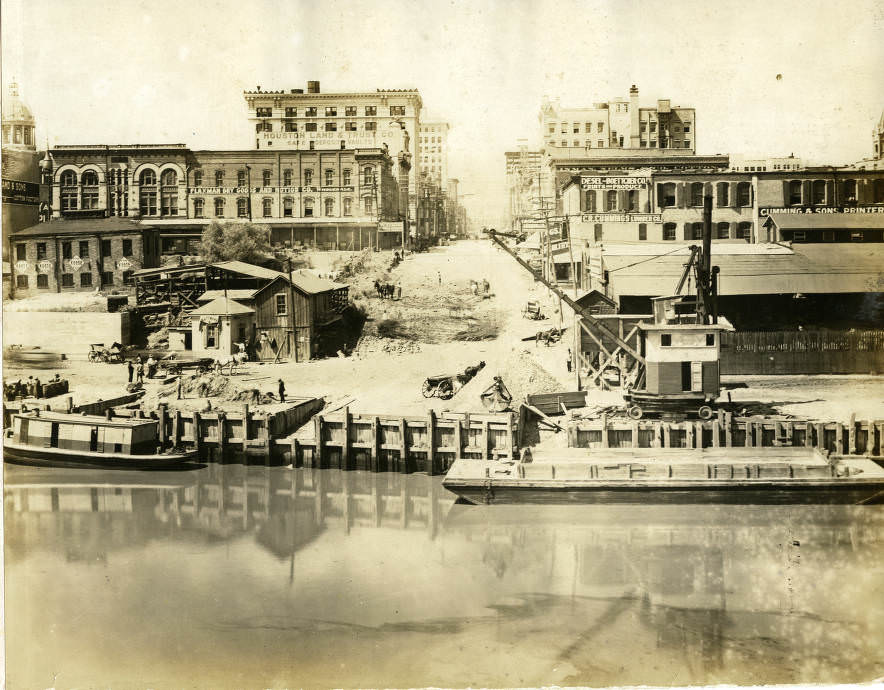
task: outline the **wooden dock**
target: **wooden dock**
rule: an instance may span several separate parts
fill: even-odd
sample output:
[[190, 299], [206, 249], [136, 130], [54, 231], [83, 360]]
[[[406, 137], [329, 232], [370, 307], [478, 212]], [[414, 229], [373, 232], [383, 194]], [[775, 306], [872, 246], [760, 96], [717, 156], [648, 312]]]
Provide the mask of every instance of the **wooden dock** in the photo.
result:
[[730, 413], [721, 413], [713, 420], [672, 422], [653, 420], [632, 421], [627, 419], [612, 419], [604, 415], [595, 420], [580, 419], [571, 421], [568, 426], [568, 446], [576, 448], [695, 448], [740, 447], [770, 448], [796, 446], [814, 448], [840, 455], [858, 455], [881, 456], [884, 442], [884, 420], [857, 421], [853, 415], [848, 423], [796, 419], [783, 417], [735, 417]]

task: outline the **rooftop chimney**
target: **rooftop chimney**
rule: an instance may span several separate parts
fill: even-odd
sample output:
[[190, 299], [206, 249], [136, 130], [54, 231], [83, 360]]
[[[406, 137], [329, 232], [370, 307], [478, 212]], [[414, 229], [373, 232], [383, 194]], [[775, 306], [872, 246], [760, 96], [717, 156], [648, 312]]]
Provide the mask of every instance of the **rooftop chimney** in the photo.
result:
[[639, 115], [639, 92], [637, 87], [633, 84], [629, 90], [630, 102], [629, 108], [630, 112], [630, 129], [629, 148], [640, 148]]
[[307, 93], [316, 94], [320, 93], [320, 81], [307, 81]]

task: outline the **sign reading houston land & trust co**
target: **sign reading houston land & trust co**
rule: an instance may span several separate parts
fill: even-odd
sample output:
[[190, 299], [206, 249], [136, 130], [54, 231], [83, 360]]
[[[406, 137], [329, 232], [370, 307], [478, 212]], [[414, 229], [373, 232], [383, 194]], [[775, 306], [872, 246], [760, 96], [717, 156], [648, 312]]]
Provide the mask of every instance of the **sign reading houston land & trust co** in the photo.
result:
[[637, 190], [644, 189], [650, 182], [650, 178], [646, 177], [626, 177], [604, 176], [581, 176], [581, 188], [584, 190]]
[[662, 214], [633, 213], [629, 214], [613, 213], [597, 213], [595, 214], [581, 214], [581, 221], [585, 223], [602, 223], [609, 222], [630, 223], [634, 222], [639, 223], [662, 223]]

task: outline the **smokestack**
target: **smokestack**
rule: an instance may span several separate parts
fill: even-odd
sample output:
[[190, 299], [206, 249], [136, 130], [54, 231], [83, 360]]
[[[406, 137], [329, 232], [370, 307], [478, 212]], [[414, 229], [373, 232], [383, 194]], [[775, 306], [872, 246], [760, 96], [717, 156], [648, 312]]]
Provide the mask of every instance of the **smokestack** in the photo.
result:
[[316, 94], [320, 93], [320, 82], [317, 80], [313, 81], [307, 81], [307, 93]]

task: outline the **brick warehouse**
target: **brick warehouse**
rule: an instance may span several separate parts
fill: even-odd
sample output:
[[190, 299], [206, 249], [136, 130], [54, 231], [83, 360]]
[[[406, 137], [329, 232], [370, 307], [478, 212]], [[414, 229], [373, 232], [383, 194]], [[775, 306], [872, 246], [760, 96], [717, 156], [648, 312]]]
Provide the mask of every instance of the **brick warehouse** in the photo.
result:
[[15, 291], [16, 297], [26, 297], [48, 292], [130, 289], [132, 271], [159, 266], [160, 238], [159, 230], [144, 226], [130, 219], [112, 217], [83, 220], [60, 220], [39, 224], [14, 232], [11, 239]]

